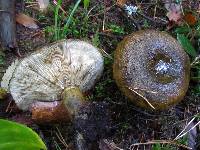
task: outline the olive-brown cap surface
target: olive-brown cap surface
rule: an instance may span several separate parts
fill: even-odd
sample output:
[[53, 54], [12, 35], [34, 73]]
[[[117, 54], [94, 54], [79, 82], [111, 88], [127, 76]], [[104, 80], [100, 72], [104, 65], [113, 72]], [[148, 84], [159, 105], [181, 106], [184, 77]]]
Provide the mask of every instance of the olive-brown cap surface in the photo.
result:
[[176, 40], [171, 36], [164, 32], [157, 31], [153, 30], [143, 30], [134, 33], [124, 38], [124, 40], [119, 44], [115, 53], [115, 58], [113, 68], [113, 74], [117, 84], [121, 91], [137, 105], [148, 109], [154, 108], [157, 110], [165, 109], [181, 101], [185, 95], [187, 91], [189, 83], [190, 67], [190, 62], [188, 56]]

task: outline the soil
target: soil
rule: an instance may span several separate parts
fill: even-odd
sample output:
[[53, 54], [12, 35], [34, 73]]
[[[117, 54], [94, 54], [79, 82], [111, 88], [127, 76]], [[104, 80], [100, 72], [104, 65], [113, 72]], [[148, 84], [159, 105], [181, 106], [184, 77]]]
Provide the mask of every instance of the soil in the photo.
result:
[[[82, 126], [75, 126], [71, 123], [49, 124], [38, 125], [32, 121], [30, 112], [23, 112], [17, 109], [10, 95], [4, 100], [0, 102], [0, 118], [4, 118], [26, 124], [38, 133], [46, 144], [49, 150], [75, 150], [75, 130], [79, 129], [84, 131], [88, 145], [90, 145], [90, 149], [95, 150], [101, 148], [101, 150], [114, 150], [118, 148], [125, 149], [129, 149], [133, 143], [141, 143], [156, 140], [173, 140], [183, 129], [187, 124], [200, 110], [200, 97], [192, 91], [197, 82], [191, 82], [187, 94], [182, 102], [175, 106], [167, 110], [158, 112], [145, 110], [137, 107], [133, 104], [120, 92], [113, 79], [112, 74], [113, 53], [116, 48], [118, 42], [126, 35], [138, 30], [138, 27], [144, 29], [148, 28], [160, 30], [167, 30], [167, 22], [166, 11], [162, 3], [149, 0], [130, 1], [128, 4], [136, 5], [140, 7], [142, 15], [136, 15], [131, 20], [124, 11], [114, 4], [113, 0], [91, 0], [90, 7], [94, 9], [90, 12], [90, 18], [88, 22], [89, 27], [87, 33], [78, 35], [70, 34], [65, 38], [77, 38], [91, 41], [98, 28], [99, 34], [99, 43], [98, 47], [102, 49], [110, 55], [105, 55], [105, 67], [103, 75], [94, 88], [88, 93], [87, 98], [92, 104], [82, 110], [88, 113], [91, 118], [86, 122], [89, 123]], [[16, 11], [28, 14], [32, 17], [38, 19], [40, 28], [35, 30], [27, 28], [17, 23], [17, 39], [19, 50], [23, 58], [33, 52], [39, 47], [46, 45], [52, 41], [44, 31], [45, 27], [55, 24], [54, 23], [52, 10], [42, 14], [28, 3], [17, 0]], [[4, 65], [0, 65], [0, 80], [6, 69], [17, 57], [12, 51], [5, 51], [6, 59]], [[199, 150], [200, 139], [199, 126], [194, 129], [198, 132], [194, 135], [195, 141], [189, 134], [187, 139], [189, 146]], [[109, 28], [111, 24], [116, 24], [124, 29], [123, 34], [110, 32]], [[191, 10], [196, 10], [199, 5], [194, 1], [186, 1], [183, 6]], [[66, 10], [69, 10], [69, 6], [75, 2], [73, 1], [65, 0], [62, 7]], [[132, 149], [152, 149], [152, 144], [145, 146], [132, 147]], [[76, 16], [79, 20], [81, 17], [77, 10]], [[182, 149], [175, 145], [174, 149]], [[168, 30], [169, 33], [173, 35], [171, 30]], [[155, 14], [155, 6], [158, 8]], [[154, 20], [154, 14], [158, 18]], [[76, 28], [81, 28], [78, 24]], [[195, 122], [199, 121], [195, 118]], [[42, 18], [41, 15], [46, 17]], [[113, 144], [115, 146], [109, 146]]]

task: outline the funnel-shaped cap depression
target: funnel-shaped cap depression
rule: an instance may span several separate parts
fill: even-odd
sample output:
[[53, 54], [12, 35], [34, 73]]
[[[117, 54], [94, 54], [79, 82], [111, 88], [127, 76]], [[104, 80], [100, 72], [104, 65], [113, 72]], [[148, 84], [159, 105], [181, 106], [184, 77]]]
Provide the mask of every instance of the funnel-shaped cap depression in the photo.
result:
[[188, 88], [189, 80], [190, 69], [190, 65], [189, 58], [177, 41], [172, 37], [166, 33], [152, 30], [142, 31], [136, 32], [128, 36], [119, 44], [115, 53], [115, 60], [113, 68], [114, 77], [119, 87], [125, 95], [131, 99], [134, 103], [142, 107], [147, 108], [164, 109], [177, 103], [182, 100]]

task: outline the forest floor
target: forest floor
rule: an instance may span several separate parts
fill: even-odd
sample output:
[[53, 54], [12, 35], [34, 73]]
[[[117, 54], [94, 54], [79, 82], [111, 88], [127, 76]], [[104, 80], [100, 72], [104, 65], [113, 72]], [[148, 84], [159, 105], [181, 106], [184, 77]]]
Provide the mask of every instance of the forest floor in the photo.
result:
[[[81, 2], [72, 18], [65, 39], [73, 38], [86, 40], [91, 42], [96, 46], [105, 51], [104, 54], [104, 73], [100, 80], [90, 92], [87, 97], [89, 101], [100, 102], [108, 108], [110, 113], [111, 119], [107, 133], [97, 133], [98, 139], [95, 143], [92, 149], [110, 150], [129, 149], [150, 149], [157, 150], [164, 149], [168, 150], [179, 149], [183, 149], [182, 144], [186, 145], [195, 149], [200, 149], [200, 140], [199, 125], [193, 126], [199, 121], [198, 116], [200, 109], [200, 88], [199, 81], [191, 80], [187, 94], [182, 102], [167, 110], [161, 111], [151, 111], [145, 110], [136, 106], [125, 97], [118, 88], [113, 78], [112, 72], [113, 58], [113, 54], [119, 42], [127, 35], [138, 30], [145, 29], [153, 29], [167, 32], [175, 38], [177, 31], [181, 27], [189, 26], [192, 33], [186, 32], [187, 37], [190, 39], [192, 44], [195, 48], [197, 53], [199, 54], [198, 42], [200, 41], [200, 34], [192, 38], [190, 36], [195, 32], [199, 32], [200, 23], [199, 19], [200, 11], [200, 2], [196, 0], [191, 0], [167, 1], [175, 7], [172, 8], [167, 6], [165, 1], [151, 0], [138, 0], [126, 1], [126, 6], [134, 6], [137, 10], [130, 15], [120, 6], [125, 6], [125, 0], [118, 0], [117, 3], [113, 0], [91, 0], [89, 6], [84, 6]], [[19, 51], [23, 58], [33, 52], [38, 48], [48, 44], [62, 37], [55, 38], [54, 30], [55, 24], [55, 20], [54, 15], [56, 6], [52, 1], [48, 11], [44, 12], [39, 11], [33, 0], [18, 1], [16, 5], [16, 13], [22, 13], [34, 18], [38, 28], [34, 29], [29, 26], [25, 27], [23, 23], [18, 23], [16, 31], [17, 33], [17, 40]], [[74, 131], [72, 123], [66, 123], [42, 125], [38, 125], [31, 121], [29, 112], [23, 112], [16, 109], [10, 95], [8, 100], [2, 101], [0, 108], [0, 117], [5, 118], [26, 124], [38, 133], [46, 144], [49, 150], [74, 150], [73, 142]], [[61, 30], [65, 15], [68, 17], [72, 11], [76, 2], [72, 0], [63, 0], [61, 7], [64, 11], [60, 10], [60, 26]], [[0, 80], [6, 69], [18, 56], [7, 50], [2, 57], [4, 62], [0, 66]], [[190, 132], [174, 143], [173, 141], [182, 130], [186, 127], [189, 121], [195, 117], [189, 128], [194, 127]], [[200, 71], [193, 69], [190, 74], [200, 77]], [[106, 114], [102, 114], [97, 117], [104, 118]], [[101, 108], [95, 106], [96, 111]], [[188, 13], [189, 19], [186, 18]], [[106, 125], [102, 122], [102, 126]], [[140, 143], [139, 147], [136, 143]]]

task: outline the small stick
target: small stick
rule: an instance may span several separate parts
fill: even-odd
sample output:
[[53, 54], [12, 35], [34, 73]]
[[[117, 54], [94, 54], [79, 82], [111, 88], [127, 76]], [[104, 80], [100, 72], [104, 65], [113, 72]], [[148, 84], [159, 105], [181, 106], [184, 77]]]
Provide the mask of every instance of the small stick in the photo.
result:
[[199, 63], [200, 63], [200, 55], [198, 55], [190, 65], [191, 67]]
[[158, 92], [148, 90], [144, 89], [134, 88], [134, 90], [138, 90], [147, 92], [148, 93], [157, 94]]
[[57, 126], [56, 128], [58, 132], [58, 134], [56, 131], [56, 135], [60, 141], [65, 147], [66, 148], [70, 147], [68, 146], [60, 131]]
[[131, 145], [129, 149], [129, 150], [133, 150], [135, 146], [145, 145], [158, 144], [158, 143], [161, 144], [171, 144], [179, 147], [182, 148], [190, 150], [191, 150], [193, 149], [185, 145], [177, 143], [176, 141], [168, 140], [152, 140], [154, 141], [150, 141], [145, 143], [136, 143]]
[[33, 4], [35, 3], [31, 4], [30, 4], [25, 7], [28, 8], [37, 6], [37, 4]]
[[191, 120], [190, 122], [189, 120], [189, 122], [185, 127], [177, 136], [174, 140], [177, 140], [180, 136], [187, 128], [194, 120], [195, 118], [194, 116]]
[[145, 15], [139, 12], [136, 13], [138, 14], [152, 22], [157, 23], [164, 25], [166, 25], [166, 21], [165, 23], [161, 21], [156, 21], [158, 20], [152, 19], [152, 18]]
[[110, 149], [117, 150], [125, 150], [123, 149], [122, 149], [117, 146], [116, 145], [114, 142], [110, 142], [106, 139], [104, 139], [103, 142], [108, 145]]
[[103, 57], [104, 56], [112, 60], [113, 60], [112, 56], [105, 51], [106, 50], [101, 49], [99, 50], [103, 53]]
[[200, 121], [199, 121], [192, 127], [188, 130], [186, 132], [186, 130], [191, 123], [193, 122], [196, 117], [192, 118], [191, 120], [185, 127], [181, 132], [182, 133], [177, 134], [179, 135], [173, 140], [178, 140], [179, 139], [188, 133], [192, 130], [198, 125], [200, 124]]
[[151, 108], [155, 109], [155, 107], [149, 102], [147, 98], [142, 95], [135, 90], [129, 87], [128, 88], [139, 96], [143, 98]]
[[157, 9], [157, 0], [156, 0], [156, 4], [154, 8], [154, 17], [153, 17], [155, 20]]
[[104, 10], [103, 20], [102, 31], [106, 30], [105, 29], [105, 25], [106, 15], [106, 11]]

